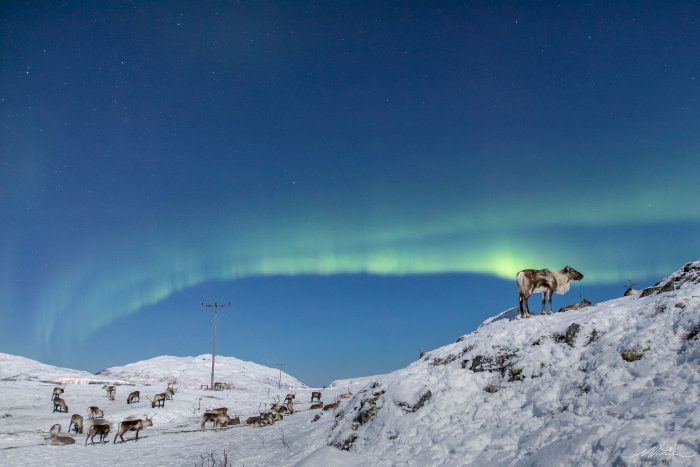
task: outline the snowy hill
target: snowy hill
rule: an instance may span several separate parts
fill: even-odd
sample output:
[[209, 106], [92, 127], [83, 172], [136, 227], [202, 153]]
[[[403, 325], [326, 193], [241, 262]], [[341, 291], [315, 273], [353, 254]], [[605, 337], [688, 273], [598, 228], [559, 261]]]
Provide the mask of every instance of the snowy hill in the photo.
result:
[[[164, 385], [171, 381], [177, 381], [178, 387], [199, 388], [202, 384], [210, 384], [211, 366], [211, 354], [204, 354], [194, 357], [161, 356], [119, 367], [109, 368], [101, 371], [97, 374], [105, 378], [126, 380], [141, 384], [157, 384]], [[216, 381], [229, 384], [238, 389], [248, 389], [264, 387], [277, 389], [280, 376], [279, 370], [260, 365], [253, 362], [240, 360], [234, 357], [216, 356], [215, 371]], [[281, 382], [282, 389], [307, 388], [304, 383], [282, 371]]]
[[80, 384], [96, 383], [105, 382], [104, 378], [100, 378], [88, 372], [70, 369], [49, 365], [27, 358], [4, 353], [0, 353], [0, 380], [9, 381], [39, 381], [57, 383]]
[[[406, 368], [387, 375], [363, 389], [339, 409], [328, 443], [349, 452], [338, 457], [338, 462], [348, 462], [348, 454], [357, 456], [357, 463], [385, 465], [623, 465], [672, 460], [675, 465], [700, 465], [700, 261], [688, 265], [640, 295], [620, 298], [579, 310], [522, 320], [510, 309], [454, 343], [432, 351]], [[325, 449], [319, 452], [319, 462], [327, 462], [332, 453]], [[313, 455], [305, 465], [315, 465]]]
[[[234, 390], [204, 391], [198, 387], [209, 382], [211, 357], [160, 357], [104, 371], [97, 375], [54, 367], [18, 357], [0, 354], [0, 465], [210, 465], [210, 453], [220, 459], [226, 449], [234, 465], [324, 466], [549, 465], [700, 465], [700, 261], [688, 265], [638, 296], [623, 297], [574, 311], [522, 320], [512, 309], [501, 313], [450, 345], [431, 351], [406, 368], [385, 375], [337, 380], [321, 390], [324, 404], [339, 402], [334, 410], [311, 409], [311, 388], [283, 372], [281, 389], [277, 389], [278, 370], [228, 357], [217, 357], [217, 380], [234, 385]], [[66, 431], [72, 412], [86, 416], [91, 405], [99, 405], [113, 426], [129, 417], [155, 416], [153, 425], [142, 432], [137, 442], [85, 445], [84, 435], [75, 436], [77, 443], [63, 447], [47, 446], [42, 435], [56, 422]], [[244, 420], [284, 398], [292, 385], [296, 394], [295, 412], [272, 426], [257, 428], [239, 425], [217, 430], [201, 430], [201, 414], [209, 408], [224, 407]], [[58, 379], [128, 381], [134, 386], [118, 387], [116, 399], [111, 401], [98, 384], [67, 385], [63, 397], [70, 408], [68, 413], [52, 412], [50, 381]], [[153, 407], [149, 400], [175, 378], [179, 391], [162, 407]], [[128, 405], [125, 397], [135, 389], [144, 399]], [[347, 399], [339, 398], [349, 390], [355, 395]]]

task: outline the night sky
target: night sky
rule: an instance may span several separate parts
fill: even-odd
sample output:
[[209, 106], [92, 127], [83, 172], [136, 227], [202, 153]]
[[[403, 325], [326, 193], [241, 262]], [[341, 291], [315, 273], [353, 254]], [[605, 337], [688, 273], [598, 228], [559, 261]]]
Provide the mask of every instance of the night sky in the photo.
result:
[[6, 2], [0, 4], [0, 350], [90, 371], [162, 354], [194, 355], [211, 351], [210, 318], [200, 302], [232, 302], [220, 319], [218, 352], [270, 365], [285, 362], [285, 370], [316, 386], [337, 378], [391, 371], [475, 328], [484, 318], [518, 304], [514, 276], [519, 269], [572, 266], [585, 274], [584, 281], [554, 303], [558, 307], [586, 298], [599, 301], [621, 295], [630, 279], [640, 288], [700, 256], [700, 6], [695, 2], [476, 2], [463, 5], [453, 2]]

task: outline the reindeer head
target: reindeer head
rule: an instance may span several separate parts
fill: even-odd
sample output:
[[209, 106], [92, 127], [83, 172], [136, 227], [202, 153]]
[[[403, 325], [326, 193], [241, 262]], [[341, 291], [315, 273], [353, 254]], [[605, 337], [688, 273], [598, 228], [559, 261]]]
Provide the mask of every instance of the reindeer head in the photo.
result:
[[578, 281], [582, 280], [584, 276], [579, 272], [567, 265], [566, 267], [561, 270], [561, 273], [568, 276], [569, 280], [574, 280]]

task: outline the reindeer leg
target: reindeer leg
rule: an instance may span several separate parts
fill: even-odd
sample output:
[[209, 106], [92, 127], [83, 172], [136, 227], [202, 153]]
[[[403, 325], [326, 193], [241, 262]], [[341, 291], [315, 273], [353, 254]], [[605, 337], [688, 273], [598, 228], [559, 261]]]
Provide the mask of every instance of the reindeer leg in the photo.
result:
[[546, 296], [547, 292], [545, 291], [543, 292], [542, 293], [542, 304], [541, 315], [545, 315]]
[[529, 308], [529, 295], [523, 295], [523, 300], [525, 307], [526, 318], [528, 318], [531, 316]]
[[552, 314], [553, 314], [552, 305], [553, 294], [553, 290], [550, 290], [549, 295], [549, 313]]
[[523, 298], [522, 294], [519, 294], [518, 300], [519, 302], [519, 307], [521, 319], [525, 317], [523, 306]]

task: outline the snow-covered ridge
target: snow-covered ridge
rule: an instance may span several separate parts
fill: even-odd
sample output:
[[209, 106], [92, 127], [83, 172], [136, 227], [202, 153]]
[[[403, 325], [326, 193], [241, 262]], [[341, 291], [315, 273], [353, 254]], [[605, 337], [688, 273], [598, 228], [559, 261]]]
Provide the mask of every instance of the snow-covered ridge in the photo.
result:
[[422, 359], [365, 387], [340, 408], [328, 444], [364, 456], [371, 455], [377, 465], [406, 463], [412, 465], [625, 465], [639, 461], [643, 449], [675, 447], [674, 464], [689, 465], [700, 461], [700, 262], [690, 263], [638, 296], [621, 297], [580, 310], [522, 320], [511, 309], [485, 322], [479, 329], [454, 343], [427, 353]]
[[98, 377], [88, 372], [59, 367], [46, 364], [27, 358], [4, 353], [0, 353], [0, 381], [40, 381], [69, 384], [88, 384], [93, 383], [98, 384], [107, 381], [103, 378]]
[[[210, 383], [211, 365], [211, 353], [192, 357], [161, 356], [133, 363], [119, 367], [108, 368], [99, 372], [99, 376], [113, 379], [126, 380], [141, 384], [156, 384], [163, 385], [175, 380], [179, 387], [199, 388]], [[248, 389], [261, 386], [278, 388], [280, 380], [280, 373], [278, 369], [266, 367], [253, 362], [240, 360], [234, 357], [216, 356], [215, 363], [215, 381], [228, 384], [238, 389]], [[303, 382], [286, 373], [282, 372], [281, 377], [281, 387], [288, 389], [303, 388], [307, 387]]]

